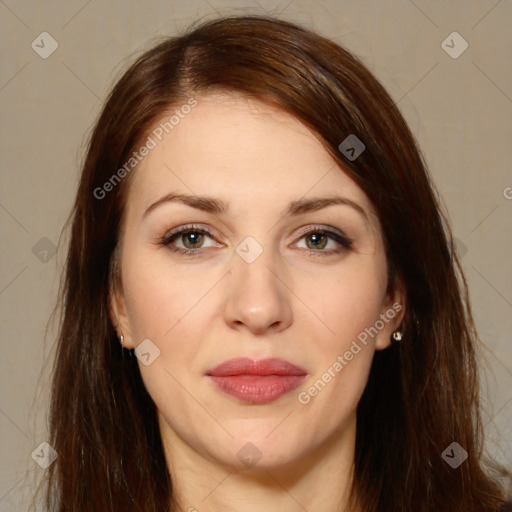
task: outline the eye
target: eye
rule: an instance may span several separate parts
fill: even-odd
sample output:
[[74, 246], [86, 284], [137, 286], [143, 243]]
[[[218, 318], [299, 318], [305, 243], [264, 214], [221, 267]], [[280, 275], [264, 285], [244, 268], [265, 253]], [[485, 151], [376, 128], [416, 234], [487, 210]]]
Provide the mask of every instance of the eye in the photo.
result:
[[[309, 227], [305, 230], [302, 230], [300, 240], [305, 239], [306, 243], [305, 250], [311, 254], [328, 256], [328, 255], [340, 253], [351, 248], [352, 244], [351, 240], [343, 234], [320, 227]], [[185, 255], [191, 256], [200, 254], [205, 247], [203, 245], [206, 237], [212, 239], [213, 235], [208, 229], [199, 227], [195, 225], [188, 225], [176, 229], [165, 235], [160, 241], [160, 245], [166, 246], [173, 252]], [[335, 247], [328, 250], [324, 250], [328, 244], [329, 240], [334, 242]], [[176, 246], [174, 245], [177, 240], [181, 242], [183, 247]], [[208, 247], [216, 246], [214, 243]]]
[[[316, 253], [324, 255], [336, 254], [351, 248], [353, 242], [347, 237], [344, 234], [336, 232], [320, 227], [310, 227], [301, 232], [301, 240], [306, 239], [306, 248], [304, 249], [312, 253]], [[329, 243], [329, 239], [339, 246], [329, 250], [324, 250]]]
[[[207, 229], [198, 227], [194, 225], [187, 225], [189, 226], [184, 226], [165, 235], [160, 242], [161, 244], [166, 246], [173, 252], [188, 255], [195, 255], [205, 247], [201, 247], [204, 242], [205, 236], [212, 238], [213, 235]], [[178, 247], [172, 246], [177, 238], [185, 247]]]

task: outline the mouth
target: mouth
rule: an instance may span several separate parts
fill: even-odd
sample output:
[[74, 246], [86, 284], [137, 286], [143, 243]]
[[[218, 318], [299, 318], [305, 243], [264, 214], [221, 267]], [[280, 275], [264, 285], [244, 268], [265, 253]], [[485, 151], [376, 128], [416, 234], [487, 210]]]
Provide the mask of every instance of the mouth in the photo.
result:
[[218, 390], [237, 399], [242, 402], [252, 404], [266, 404], [274, 401], [295, 389], [302, 383], [307, 375], [306, 371], [285, 360], [275, 358], [260, 360], [254, 360], [247, 358], [236, 358], [225, 362], [210, 370], [206, 374]]

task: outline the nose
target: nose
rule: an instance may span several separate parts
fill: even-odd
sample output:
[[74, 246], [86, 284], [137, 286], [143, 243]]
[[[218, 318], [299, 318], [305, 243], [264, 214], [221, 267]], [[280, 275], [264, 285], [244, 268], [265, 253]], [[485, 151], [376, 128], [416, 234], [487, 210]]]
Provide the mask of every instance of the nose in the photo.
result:
[[234, 255], [233, 266], [226, 281], [227, 295], [224, 313], [226, 323], [232, 328], [239, 330], [247, 329], [254, 334], [264, 334], [270, 332], [278, 332], [284, 330], [292, 323], [291, 292], [285, 283], [285, 277], [278, 259], [272, 255], [270, 249], [265, 248], [256, 260], [249, 263], [237, 254]]

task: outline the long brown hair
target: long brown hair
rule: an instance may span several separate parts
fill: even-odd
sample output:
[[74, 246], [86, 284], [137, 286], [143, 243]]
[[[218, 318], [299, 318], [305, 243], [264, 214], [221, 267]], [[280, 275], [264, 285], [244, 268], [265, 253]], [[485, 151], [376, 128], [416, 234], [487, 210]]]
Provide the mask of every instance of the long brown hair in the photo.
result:
[[[128, 185], [134, 172], [127, 173], [104, 194], [97, 193], [129, 159], [162, 114], [210, 91], [239, 92], [285, 110], [311, 128], [326, 149], [372, 201], [381, 223], [389, 270], [389, 291], [400, 285], [407, 291], [402, 341], [375, 355], [367, 387], [358, 406], [355, 466], [352, 494], [353, 504], [368, 512], [495, 511], [504, 500], [503, 491], [490, 471], [499, 467], [484, 463], [477, 360], [478, 338], [471, 314], [467, 286], [453, 243], [451, 232], [417, 143], [392, 99], [368, 69], [352, 54], [335, 43], [294, 24], [266, 16], [233, 16], [193, 25], [183, 36], [165, 38], [137, 59], [113, 87], [91, 135], [71, 220], [71, 237], [59, 303], [63, 313], [54, 363], [50, 415], [50, 443], [60, 456], [48, 469], [46, 509], [61, 512], [168, 511], [176, 506], [153, 403], [144, 386], [134, 354], [121, 348], [109, 315], [109, 292], [118, 279], [115, 255]], [[356, 160], [345, 158], [338, 146], [351, 133], [364, 142], [365, 150]], [[441, 455], [455, 441], [469, 454], [467, 460], [454, 470]]]

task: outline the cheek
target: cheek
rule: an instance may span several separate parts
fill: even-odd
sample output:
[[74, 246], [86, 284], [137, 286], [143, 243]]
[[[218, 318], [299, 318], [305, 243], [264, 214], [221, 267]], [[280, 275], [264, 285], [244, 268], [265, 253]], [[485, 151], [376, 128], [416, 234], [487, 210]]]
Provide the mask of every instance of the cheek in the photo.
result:
[[135, 251], [131, 256], [126, 258], [123, 270], [123, 287], [125, 294], [127, 309], [133, 333], [136, 338], [153, 338], [161, 340], [172, 339], [173, 333], [182, 326], [181, 321], [186, 319], [187, 315], [193, 314], [193, 310], [211, 286], [202, 272], [177, 272], [170, 263], [162, 264], [165, 259], [160, 257], [156, 258], [146, 254], [139, 257]]
[[159, 409], [167, 410], [170, 404], [182, 411], [191, 406], [189, 396], [183, 392], [183, 385], [187, 386], [188, 375], [195, 367], [195, 360], [201, 347], [201, 341], [204, 337], [204, 323], [197, 321], [202, 305], [201, 299], [212, 286], [201, 272], [179, 272], [163, 258], [154, 256], [147, 252], [134, 250], [123, 262], [123, 288], [134, 345], [138, 345], [142, 340], [149, 339], [158, 347], [159, 355], [148, 367], [139, 361], [140, 372], [147, 390]]
[[304, 301], [315, 314], [309, 329], [313, 333], [313, 323], [322, 328], [314, 339], [316, 358], [315, 371], [306, 389], [306, 395], [301, 403], [312, 402], [306, 408], [310, 411], [322, 415], [326, 413], [324, 409], [334, 404], [340, 404], [331, 418], [334, 422], [355, 409], [366, 384], [374, 354], [374, 343], [369, 330], [379, 318], [385, 296], [387, 282], [385, 259], [365, 258], [353, 259], [349, 264], [330, 271], [329, 275], [316, 276], [314, 281], [317, 286], [313, 287], [313, 280], [302, 288]]
[[187, 395], [183, 393], [181, 385], [187, 386], [190, 375], [199, 373], [198, 355], [202, 351], [207, 332], [206, 319], [216, 292], [211, 288], [216, 279], [209, 279], [205, 272], [192, 269], [192, 265], [186, 272], [178, 270], [163, 251], [154, 252], [136, 248], [127, 254], [123, 264], [123, 287], [134, 346], [149, 338], [159, 350], [159, 355], [148, 367], [139, 362], [140, 372], [148, 391], [157, 404], [165, 409], [171, 395], [175, 407], [186, 407]]
[[[355, 268], [350, 271], [340, 271], [336, 278], [324, 282], [324, 287], [308, 295], [309, 304], [322, 321], [322, 334], [314, 337], [314, 371], [309, 380], [297, 397], [303, 417], [320, 421], [326, 431], [337, 429], [346, 424], [347, 419], [354, 414], [367, 382], [375, 351], [372, 339], [364, 330], [374, 325], [379, 316], [385, 291], [385, 284], [377, 270], [360, 272]], [[304, 427], [306, 435], [314, 436], [315, 421], [308, 421]], [[309, 329], [313, 333], [313, 323]], [[314, 323], [320, 323], [315, 318]]]
[[302, 298], [303, 302], [312, 312], [315, 319], [320, 320], [324, 327], [321, 331], [325, 334], [318, 339], [327, 341], [325, 346], [342, 350], [346, 344], [367, 328], [373, 325], [379, 317], [385, 297], [387, 283], [385, 263], [377, 258], [354, 258], [350, 264], [334, 268], [310, 278], [297, 285], [298, 295]]

